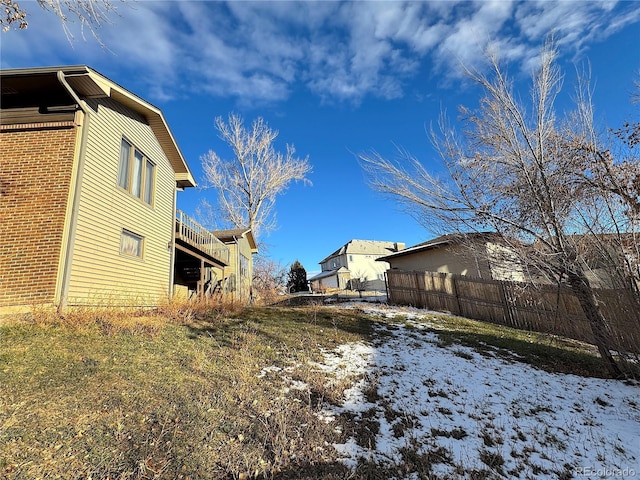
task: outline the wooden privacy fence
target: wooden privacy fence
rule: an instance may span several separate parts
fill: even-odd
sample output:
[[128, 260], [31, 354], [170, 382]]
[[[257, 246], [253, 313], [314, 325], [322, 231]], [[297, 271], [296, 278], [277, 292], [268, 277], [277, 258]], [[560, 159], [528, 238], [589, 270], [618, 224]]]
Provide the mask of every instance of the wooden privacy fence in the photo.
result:
[[[568, 288], [549, 285], [536, 285], [505, 281], [489, 280], [445, 273], [387, 270], [388, 299], [390, 303], [409, 305], [504, 325], [520, 329], [554, 334], [593, 343], [593, 337], [590, 326], [577, 299]], [[596, 295], [617, 349], [640, 353], [640, 299], [630, 291], [595, 289]]]

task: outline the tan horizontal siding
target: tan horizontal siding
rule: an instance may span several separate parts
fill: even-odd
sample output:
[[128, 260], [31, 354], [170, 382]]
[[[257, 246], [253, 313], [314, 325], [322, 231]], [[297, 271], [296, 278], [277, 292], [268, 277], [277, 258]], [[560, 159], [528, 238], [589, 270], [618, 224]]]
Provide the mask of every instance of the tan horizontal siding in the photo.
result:
[[[174, 219], [173, 202], [175, 175], [163, 151], [149, 126], [138, 115], [110, 99], [92, 101], [92, 108], [98, 112], [91, 117], [84, 169], [69, 293], [69, 303], [123, 303], [154, 304], [169, 293], [170, 253], [168, 245], [171, 240]], [[123, 136], [156, 164], [154, 203], [151, 207], [117, 186], [117, 179], [121, 140]], [[124, 228], [145, 238], [143, 260], [120, 255], [121, 233]]]

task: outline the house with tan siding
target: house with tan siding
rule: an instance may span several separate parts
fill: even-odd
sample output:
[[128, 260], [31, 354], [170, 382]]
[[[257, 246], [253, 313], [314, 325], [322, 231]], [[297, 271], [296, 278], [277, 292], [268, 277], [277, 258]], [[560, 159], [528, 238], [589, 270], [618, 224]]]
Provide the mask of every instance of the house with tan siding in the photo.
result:
[[0, 70], [2, 91], [0, 121], [0, 309], [39, 304], [57, 305], [153, 305], [172, 296], [174, 283], [190, 286], [200, 293], [204, 293], [207, 272], [214, 268], [228, 266], [230, 249], [212, 234], [176, 209], [177, 192], [197, 185], [161, 110], [87, 66]]
[[391, 270], [412, 271], [422, 271], [459, 274], [479, 278], [497, 280], [524, 281], [526, 277], [522, 265], [518, 262], [515, 254], [500, 243], [492, 233], [476, 233], [461, 235], [451, 234], [442, 236], [407, 248], [401, 251], [380, 257], [378, 261], [386, 263]]
[[221, 291], [228, 294], [233, 298], [245, 302], [251, 300], [252, 296], [253, 262], [253, 255], [258, 253], [256, 241], [250, 228], [236, 228], [238, 229], [220, 230], [213, 231], [212, 233], [229, 248], [229, 264], [218, 272], [222, 280], [221, 285]]

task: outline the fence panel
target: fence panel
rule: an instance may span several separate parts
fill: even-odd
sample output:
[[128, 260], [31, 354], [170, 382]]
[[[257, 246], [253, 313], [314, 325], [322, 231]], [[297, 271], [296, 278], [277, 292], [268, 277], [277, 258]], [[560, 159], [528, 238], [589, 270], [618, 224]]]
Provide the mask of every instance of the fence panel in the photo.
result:
[[[389, 299], [391, 303], [410, 305], [454, 314], [526, 330], [554, 334], [592, 343], [594, 339], [588, 322], [577, 299], [568, 288], [548, 285], [536, 285], [483, 279], [444, 273], [389, 270], [387, 276]], [[640, 352], [640, 299], [631, 291], [595, 289], [595, 293], [603, 314], [608, 323], [609, 332], [616, 345], [628, 351]]]
[[466, 317], [475, 318], [486, 321], [509, 325], [502, 287], [499, 282], [493, 281], [487, 281], [470, 277], [458, 276], [451, 276], [451, 281], [456, 283], [458, 294], [458, 300], [461, 306], [461, 314]]

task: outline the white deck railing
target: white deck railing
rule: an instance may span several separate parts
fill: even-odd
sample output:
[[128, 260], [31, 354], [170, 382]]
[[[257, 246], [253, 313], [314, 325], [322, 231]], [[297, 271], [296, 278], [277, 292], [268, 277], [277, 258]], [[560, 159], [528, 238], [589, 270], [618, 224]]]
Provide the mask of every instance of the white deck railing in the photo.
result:
[[203, 226], [180, 210], [176, 210], [176, 221], [175, 225], [176, 233], [176, 238], [218, 260], [228, 265], [229, 261], [229, 251], [228, 247]]

